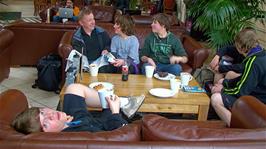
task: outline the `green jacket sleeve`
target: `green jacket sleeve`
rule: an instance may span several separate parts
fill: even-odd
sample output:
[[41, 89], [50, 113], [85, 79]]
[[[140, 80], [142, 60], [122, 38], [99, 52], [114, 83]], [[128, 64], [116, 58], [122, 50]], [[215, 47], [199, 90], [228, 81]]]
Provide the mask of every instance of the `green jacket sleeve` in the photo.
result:
[[172, 34], [172, 37], [173, 41], [172, 39], [173, 47], [174, 55], [177, 56], [187, 56], [187, 54], [184, 48], [183, 47], [183, 46], [179, 38]]

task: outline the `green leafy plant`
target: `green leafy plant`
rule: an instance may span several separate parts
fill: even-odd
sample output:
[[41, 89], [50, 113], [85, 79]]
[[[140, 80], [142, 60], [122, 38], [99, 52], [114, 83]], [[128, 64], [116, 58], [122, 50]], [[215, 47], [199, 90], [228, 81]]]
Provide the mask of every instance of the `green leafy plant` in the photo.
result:
[[261, 21], [264, 25], [266, 20], [266, 12], [262, 6], [266, 4], [266, 0], [194, 0], [189, 9], [189, 15], [195, 18], [194, 24], [195, 28], [197, 28], [204, 31], [208, 38], [207, 42], [208, 42], [210, 46], [214, 48], [218, 48], [225, 45], [233, 42], [234, 37], [242, 28], [249, 27], [255, 27], [255, 21]]

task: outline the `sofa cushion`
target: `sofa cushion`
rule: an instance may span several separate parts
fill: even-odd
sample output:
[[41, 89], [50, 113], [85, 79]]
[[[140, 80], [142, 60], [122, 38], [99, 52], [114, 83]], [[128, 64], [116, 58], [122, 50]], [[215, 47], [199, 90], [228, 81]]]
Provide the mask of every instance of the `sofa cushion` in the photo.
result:
[[104, 6], [90, 5], [89, 7], [92, 11], [92, 12], [94, 15], [95, 20], [98, 22], [112, 23], [114, 19], [115, 12], [115, 8], [112, 6]]
[[[135, 15], [133, 15], [131, 16], [133, 21], [135, 24], [146, 25], [151, 25], [153, 20], [153, 17], [151, 16]], [[182, 26], [184, 24], [179, 23], [181, 22], [177, 20], [176, 17], [176, 16], [171, 15], [167, 15], [168, 18], [170, 22], [171, 28], [174, 27], [178, 26]]]
[[86, 140], [105, 141], [132, 141], [132, 142], [141, 140], [140, 130], [141, 128], [140, 124], [131, 124], [127, 125], [112, 131], [106, 131], [93, 133], [89, 132], [67, 132], [53, 133], [49, 133], [45, 132], [37, 133], [30, 134], [25, 136], [25, 139], [36, 140], [82, 140]]
[[142, 134], [143, 140], [148, 141], [226, 141], [231, 141], [235, 140], [239, 141], [250, 140], [266, 140], [265, 135], [266, 129], [238, 129], [226, 128], [224, 123], [219, 122], [215, 121], [192, 121], [186, 120], [188, 121], [171, 120], [160, 116], [154, 115], [146, 115], [142, 120], [143, 125], [142, 126]]

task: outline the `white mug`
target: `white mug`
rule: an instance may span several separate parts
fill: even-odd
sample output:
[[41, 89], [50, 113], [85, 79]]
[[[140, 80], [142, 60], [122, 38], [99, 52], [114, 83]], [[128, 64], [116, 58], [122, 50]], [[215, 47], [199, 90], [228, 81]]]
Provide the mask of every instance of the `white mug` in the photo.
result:
[[98, 74], [98, 66], [95, 64], [91, 64], [89, 65], [90, 71], [91, 76], [97, 76]]
[[153, 72], [154, 74], [155, 67], [153, 66], [147, 65], [149, 66], [145, 66], [145, 73], [147, 78], [152, 78], [153, 76]]
[[178, 79], [170, 79], [170, 87], [173, 92], [178, 93], [181, 86], [181, 81]]
[[189, 82], [190, 81], [191, 81], [193, 77], [192, 76], [191, 74], [186, 72], [182, 72], [181, 74], [180, 72], [181, 83], [182, 87], [187, 86], [188, 86]]
[[112, 89], [102, 89], [98, 91], [98, 93], [100, 100], [101, 106], [104, 110], [105, 109], [109, 108], [108, 101], [107, 103], [106, 97], [112, 98], [111, 97], [111, 95], [114, 95], [114, 90]]

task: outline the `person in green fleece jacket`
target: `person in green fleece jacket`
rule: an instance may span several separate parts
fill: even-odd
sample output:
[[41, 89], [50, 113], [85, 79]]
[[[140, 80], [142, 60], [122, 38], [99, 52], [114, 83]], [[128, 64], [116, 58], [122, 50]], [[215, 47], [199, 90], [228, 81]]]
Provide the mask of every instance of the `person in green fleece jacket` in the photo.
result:
[[214, 86], [217, 90], [221, 90], [221, 93], [216, 93], [211, 96], [211, 103], [216, 112], [221, 119], [229, 126], [231, 119], [231, 114], [230, 110], [236, 100], [240, 97], [244, 95], [251, 95], [257, 98], [261, 101], [266, 104], [266, 64], [265, 66], [266, 60], [266, 53], [264, 49], [259, 45], [258, 38], [254, 29], [244, 29], [237, 34], [235, 38], [235, 45], [239, 53], [245, 56], [245, 58], [242, 63], [244, 67], [243, 73], [239, 77], [230, 80], [224, 79], [222, 84], [217, 84], [219, 85]]
[[181, 42], [178, 37], [176, 37], [173, 33], [169, 31], [170, 27], [170, 22], [167, 15], [162, 13], [160, 13], [153, 16], [153, 23], [151, 24], [152, 32], [146, 38], [144, 43], [144, 47], [140, 50], [140, 58], [143, 63], [144, 63], [142, 69], [142, 73], [145, 74], [145, 66], [150, 65], [154, 66], [156, 69], [156, 71], [161, 71], [171, 73], [175, 75], [179, 75], [182, 70], [180, 63], [185, 63], [188, 61], [187, 54]]

